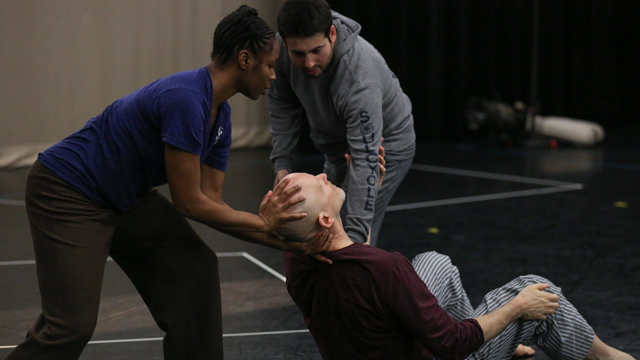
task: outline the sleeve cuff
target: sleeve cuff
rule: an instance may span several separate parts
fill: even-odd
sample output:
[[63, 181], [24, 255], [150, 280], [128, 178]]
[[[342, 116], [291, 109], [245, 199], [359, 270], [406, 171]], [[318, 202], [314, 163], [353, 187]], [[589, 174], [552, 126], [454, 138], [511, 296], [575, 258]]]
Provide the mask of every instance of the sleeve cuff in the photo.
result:
[[289, 159], [283, 158], [279, 158], [274, 161], [274, 169], [276, 173], [281, 170], [286, 170], [290, 172], [292, 172], [291, 167], [291, 162]]
[[367, 237], [363, 238], [363, 234], [361, 232], [354, 229], [347, 229], [346, 232], [350, 239], [355, 242], [364, 243], [367, 241]]

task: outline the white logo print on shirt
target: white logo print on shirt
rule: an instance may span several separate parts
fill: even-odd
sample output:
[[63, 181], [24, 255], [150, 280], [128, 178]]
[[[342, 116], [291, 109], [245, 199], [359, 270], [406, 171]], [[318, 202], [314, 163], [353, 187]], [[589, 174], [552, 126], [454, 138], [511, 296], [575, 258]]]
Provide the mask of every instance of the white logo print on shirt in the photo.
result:
[[223, 127], [219, 127], [218, 130], [216, 137], [214, 141], [214, 144], [212, 145], [216, 145], [218, 142], [220, 138], [223, 133]]

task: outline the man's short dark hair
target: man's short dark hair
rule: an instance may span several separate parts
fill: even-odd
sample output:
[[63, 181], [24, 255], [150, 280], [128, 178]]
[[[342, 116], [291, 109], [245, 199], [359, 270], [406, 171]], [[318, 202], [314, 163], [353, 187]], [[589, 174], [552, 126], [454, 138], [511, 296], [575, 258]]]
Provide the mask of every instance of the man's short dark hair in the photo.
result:
[[213, 50], [211, 54], [211, 61], [217, 60], [221, 64], [225, 64], [234, 57], [241, 51], [245, 49], [257, 56], [262, 52], [270, 52], [273, 48], [272, 40], [275, 39], [275, 32], [263, 19], [258, 16], [258, 10], [245, 5], [241, 5], [238, 9], [225, 17], [218, 25], [215, 30], [213, 40]]
[[290, 38], [305, 38], [312, 37], [320, 33], [329, 38], [330, 29], [333, 23], [331, 9], [328, 3], [323, 0], [285, 0], [280, 7], [277, 20], [278, 32], [283, 39]]

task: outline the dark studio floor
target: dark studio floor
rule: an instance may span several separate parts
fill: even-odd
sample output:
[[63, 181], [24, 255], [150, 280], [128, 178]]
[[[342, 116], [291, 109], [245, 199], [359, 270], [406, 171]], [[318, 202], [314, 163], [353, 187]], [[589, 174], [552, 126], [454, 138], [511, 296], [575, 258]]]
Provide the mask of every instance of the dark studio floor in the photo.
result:
[[[481, 145], [441, 143], [420, 144], [413, 168], [392, 201], [380, 235], [379, 246], [387, 250], [398, 251], [410, 258], [423, 251], [434, 250], [449, 255], [458, 267], [472, 303], [477, 306], [484, 293], [507, 282], [518, 275], [534, 273], [548, 278], [560, 286], [603, 341], [640, 359], [640, 150], [634, 141], [588, 149], [563, 146], [559, 148], [509, 148]], [[195, 223], [196, 229], [220, 257], [226, 359], [321, 359], [297, 309], [289, 297], [280, 274], [284, 272], [282, 254], [275, 250], [242, 242]], [[28, 169], [0, 171], [0, 359], [4, 359], [14, 345], [20, 342], [38, 314], [39, 302], [31, 242], [23, 202], [23, 184]], [[162, 359], [161, 332], [156, 326], [139, 296], [122, 271], [112, 262], [107, 263], [99, 322], [91, 343], [86, 348], [81, 359]], [[254, 212], [273, 181], [268, 149], [233, 151], [227, 176], [224, 200], [234, 208]], [[312, 172], [321, 169], [321, 158], [308, 154], [298, 167]], [[539, 351], [534, 359], [549, 359]]]

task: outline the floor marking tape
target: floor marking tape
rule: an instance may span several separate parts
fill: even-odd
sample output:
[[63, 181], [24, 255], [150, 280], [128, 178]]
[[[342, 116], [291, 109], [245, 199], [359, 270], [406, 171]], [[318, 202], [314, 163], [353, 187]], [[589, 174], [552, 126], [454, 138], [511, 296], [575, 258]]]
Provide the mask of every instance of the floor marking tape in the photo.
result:
[[490, 179], [524, 183], [553, 186], [557, 186], [574, 185], [574, 183], [551, 180], [527, 177], [494, 173], [460, 169], [451, 168], [417, 164], [412, 164], [411, 169], [422, 171], [441, 173], [464, 176]]
[[249, 254], [244, 252], [242, 256], [248, 259], [265, 270], [284, 282], [286, 282], [286, 278], [282, 275], [263, 263], [258, 260]]
[[419, 164], [413, 164], [410, 169], [428, 172], [432, 172], [464, 176], [514, 182], [550, 186], [545, 188], [516, 191], [473, 196], [429, 201], [405, 204], [392, 205], [387, 207], [386, 212], [450, 205], [518, 197], [540, 195], [567, 191], [582, 190], [584, 184], [526, 177], [484, 172]]
[[[215, 254], [220, 258], [225, 257], [243, 257], [249, 260], [275, 276], [282, 281], [286, 281], [285, 277], [266, 265], [255, 258], [249, 254], [245, 252], [220, 252]], [[17, 261], [4, 261], [0, 262], [0, 266], [5, 266], [28, 265], [33, 265], [36, 263], [35, 260], [19, 260]], [[112, 257], [108, 257], [106, 261], [113, 261]]]
[[509, 192], [491, 194], [465, 197], [439, 200], [421, 202], [405, 204], [393, 205], [387, 207], [386, 212], [413, 209], [449, 205], [466, 203], [509, 198], [528, 196], [547, 194], [568, 191], [580, 190], [583, 188], [582, 184], [574, 184], [572, 185], [543, 188]]
[[[223, 334], [223, 338], [226, 337], [234, 337], [257, 336], [282, 335], [304, 333], [308, 333], [309, 331], [307, 328], [302, 330], [295, 330], [275, 331], [261, 332], [239, 333]], [[103, 344], [124, 343], [139, 342], [160, 341], [164, 339], [161, 337], [156, 337], [152, 338], [144, 338], [128, 339], [106, 340], [102, 340], [90, 341], [88, 345]], [[6, 346], [0, 346], [0, 349], [11, 349], [16, 347], [18, 345], [10, 345]]]
[[[554, 188], [535, 190], [528, 190], [521, 192], [502, 193], [467, 197], [432, 201], [388, 206], [386, 211], [394, 211], [438, 206], [464, 203], [509, 198], [513, 197], [528, 196], [553, 193], [563, 191], [578, 190], [583, 188], [582, 184], [535, 178], [477, 171], [418, 164], [413, 164], [410, 169], [422, 171], [489, 179], [550, 186]], [[16, 200], [0, 199], [0, 205], [7, 205], [24, 206], [26, 202]], [[273, 272], [268, 266], [265, 270], [273, 273], [277, 277], [281, 279], [282, 275]], [[264, 264], [256, 262], [262, 268]], [[243, 256], [241, 254], [228, 256]]]
[[0, 199], [0, 205], [4, 205], [21, 206], [25, 206], [25, 201], [19, 200], [4, 199]]
[[20, 261], [6, 261], [0, 262], [0, 266], [5, 266], [24, 265], [31, 265], [35, 264], [35, 260], [22, 260]]
[[[246, 252], [223, 252], [215, 254], [219, 257], [244, 257], [273, 275], [284, 282], [287, 279], [282, 275]], [[307, 329], [302, 330], [291, 330], [281, 331], [259, 332], [241, 333], [223, 334], [224, 337], [262, 336], [269, 335], [279, 335], [301, 333], [308, 333]], [[89, 344], [127, 343], [128, 342], [160, 341], [163, 338], [159, 337], [157, 338], [122, 339], [118, 340], [104, 340], [90, 341]], [[28, 265], [35, 264], [35, 260], [26, 260], [22, 261], [12, 261], [0, 262], [0, 266], [5, 265]], [[7, 346], [0, 346], [0, 349], [11, 349], [16, 347], [16, 345], [11, 345]], [[112, 261], [110, 257], [107, 260]]]
[[289, 334], [304, 333], [308, 333], [309, 331], [308, 329], [304, 329], [302, 330], [297, 330], [279, 331], [261, 332], [245, 333], [227, 334], [223, 334], [223, 337], [234, 337], [253, 336], [274, 335], [284, 335]]

